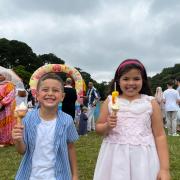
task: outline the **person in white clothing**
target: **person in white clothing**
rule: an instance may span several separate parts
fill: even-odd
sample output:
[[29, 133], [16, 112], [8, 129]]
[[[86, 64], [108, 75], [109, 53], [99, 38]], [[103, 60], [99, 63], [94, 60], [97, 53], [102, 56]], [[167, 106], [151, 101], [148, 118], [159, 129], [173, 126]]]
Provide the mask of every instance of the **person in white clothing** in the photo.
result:
[[[180, 105], [179, 103], [179, 107], [177, 115], [177, 132], [180, 132]], [[175, 81], [177, 86], [177, 89], [176, 89], [178, 92], [180, 97], [180, 76], [178, 77], [177, 77]]]
[[165, 109], [164, 105], [163, 96], [163, 92], [161, 87], [157, 87], [156, 89], [155, 98], [157, 101], [160, 107], [162, 114], [163, 118], [163, 122], [165, 126], [166, 125], [165, 116], [165, 111], [164, 107]]
[[166, 116], [168, 132], [168, 135], [177, 136], [179, 136], [180, 135], [176, 133], [177, 123], [177, 114], [179, 107], [180, 98], [179, 94], [177, 90], [173, 89], [173, 81], [169, 81], [167, 84], [167, 87], [168, 89], [164, 91], [163, 96], [164, 101], [165, 105]]
[[88, 115], [87, 130], [88, 132], [96, 130], [95, 129], [95, 121], [94, 114], [96, 106], [97, 103], [100, 97], [99, 96], [96, 89], [93, 85], [93, 82], [89, 82], [88, 85], [88, 90], [86, 96], [82, 97], [86, 99], [87, 103], [88, 110], [87, 117]]
[[94, 174], [94, 180], [170, 180], [169, 165], [169, 159], [166, 135], [163, 127], [161, 110], [155, 98], [151, 96], [150, 88], [148, 82], [146, 71], [142, 63], [135, 59], [127, 59], [120, 64], [116, 71], [111, 89], [111, 94], [114, 89], [114, 83], [118, 93], [116, 93], [116, 101], [110, 94], [104, 102], [101, 109], [99, 118], [96, 125], [96, 132], [104, 137], [98, 157]]

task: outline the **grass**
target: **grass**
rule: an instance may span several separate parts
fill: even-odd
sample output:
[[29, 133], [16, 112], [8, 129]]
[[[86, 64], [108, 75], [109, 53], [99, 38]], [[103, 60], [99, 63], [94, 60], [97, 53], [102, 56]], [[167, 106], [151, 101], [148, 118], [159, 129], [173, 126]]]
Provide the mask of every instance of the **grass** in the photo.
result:
[[[94, 133], [91, 133], [87, 136], [80, 137], [79, 141], [76, 144], [77, 154], [78, 160], [79, 174], [80, 180], [92, 180], [96, 161], [102, 138]], [[10, 146], [12, 147], [0, 148], [0, 180], [13, 180], [20, 163], [21, 156], [16, 152], [14, 146]], [[172, 179], [173, 180], [180, 180], [180, 137], [168, 137], [168, 140], [170, 152], [170, 168]]]

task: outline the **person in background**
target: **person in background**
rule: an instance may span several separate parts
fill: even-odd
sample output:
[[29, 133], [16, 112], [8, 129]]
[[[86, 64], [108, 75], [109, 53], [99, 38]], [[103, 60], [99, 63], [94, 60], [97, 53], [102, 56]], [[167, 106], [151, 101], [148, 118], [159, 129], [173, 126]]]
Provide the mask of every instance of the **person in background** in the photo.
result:
[[[177, 131], [180, 132], [180, 105], [179, 103], [179, 108], [177, 114]], [[175, 81], [177, 86], [177, 89], [176, 89], [178, 92], [180, 97], [180, 77], [179, 77], [175, 79], [177, 80]]]
[[85, 98], [87, 98], [88, 111], [88, 115], [87, 130], [88, 132], [96, 130], [95, 129], [95, 121], [94, 114], [96, 106], [97, 101], [98, 103], [99, 97], [99, 96], [96, 89], [93, 85], [93, 82], [89, 82], [88, 85], [88, 90]]
[[143, 64], [139, 60], [133, 59], [127, 59], [122, 62], [116, 70], [112, 86], [111, 87], [111, 93], [114, 91], [114, 84], [116, 84], [116, 90], [120, 93], [117, 97], [115, 112], [112, 107], [114, 100], [113, 102], [112, 94], [107, 97], [102, 106], [99, 118], [96, 125], [96, 132], [104, 137], [97, 161], [94, 176], [94, 180], [170, 180], [169, 165], [169, 159], [166, 135], [164, 130], [160, 108], [156, 100], [151, 96], [151, 92], [148, 81], [146, 70]]
[[85, 106], [84, 105], [81, 109], [80, 119], [79, 124], [79, 135], [87, 135], [87, 121], [88, 119], [87, 114], [88, 108]]
[[62, 104], [62, 111], [72, 116], [72, 117], [74, 121], [75, 115], [75, 103], [77, 99], [77, 96], [76, 89], [72, 87], [72, 80], [71, 78], [67, 78], [66, 81], [66, 83], [64, 87], [65, 96], [63, 101]]
[[76, 155], [74, 143], [78, 138], [78, 136], [72, 117], [62, 111], [58, 110], [58, 104], [63, 100], [64, 96], [64, 90], [63, 83], [60, 77], [54, 73], [47, 73], [40, 78], [37, 85], [37, 99], [39, 103], [39, 106], [33, 110], [27, 113], [25, 117], [22, 122], [23, 125], [19, 124], [20, 123], [16, 124], [12, 132], [12, 136], [14, 140], [16, 148], [19, 153], [24, 155], [17, 173], [15, 180], [38, 180], [42, 179], [55, 180], [78, 180], [78, 176], [76, 159]]
[[37, 103], [35, 98], [33, 97], [30, 87], [28, 90], [27, 88], [28, 96], [27, 100], [28, 102], [28, 108], [29, 108], [33, 109], [31, 108], [35, 107], [36, 103]]
[[163, 92], [161, 87], [157, 87], [156, 89], [155, 98], [157, 101], [160, 107], [162, 114], [164, 126], [166, 125], [165, 116], [165, 108], [163, 98]]
[[14, 126], [16, 122], [16, 120], [14, 116], [15, 104], [16, 106], [15, 99], [15, 86], [11, 81], [11, 75], [4, 71], [5, 72], [0, 72], [0, 147], [2, 147], [13, 144], [13, 140], [11, 134], [12, 129]]
[[177, 90], [173, 89], [174, 82], [173, 81], [169, 81], [167, 84], [167, 90], [164, 91], [163, 96], [164, 101], [165, 105], [166, 117], [168, 131], [168, 135], [173, 136], [178, 136], [180, 135], [176, 133], [177, 129], [177, 114], [179, 107], [180, 98], [179, 94]]
[[176, 78], [175, 82], [176, 80], [177, 89], [176, 89], [178, 92], [180, 96], [180, 77], [179, 77], [177, 78]]

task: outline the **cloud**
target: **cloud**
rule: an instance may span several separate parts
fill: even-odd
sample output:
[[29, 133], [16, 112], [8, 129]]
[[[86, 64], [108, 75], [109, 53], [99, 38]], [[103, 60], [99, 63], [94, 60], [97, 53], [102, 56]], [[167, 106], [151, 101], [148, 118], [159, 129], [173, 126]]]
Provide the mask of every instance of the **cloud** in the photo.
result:
[[99, 81], [110, 81], [113, 77], [116, 69], [122, 60], [129, 58], [136, 58], [141, 60], [147, 69], [148, 74], [152, 75], [160, 71], [164, 68], [174, 66], [175, 63], [179, 63], [180, 52], [179, 51], [180, 45], [179, 32], [180, 28], [179, 11], [180, 2], [177, 0], [167, 1], [169, 0], [144, 0], [136, 1], [130, 0], [124, 1], [114, 0], [108, 1], [98, 0], [86, 1], [82, 0], [70, 1], [60, 1], [56, 0], [52, 2], [47, 0], [31, 1], [26, 2], [22, 0], [7, 0], [4, 2], [0, 1], [0, 36], [10, 39], [14, 39], [25, 42], [32, 48], [35, 53], [40, 54], [54, 53], [71, 66], [79, 67], [83, 70], [91, 74], [93, 78]]

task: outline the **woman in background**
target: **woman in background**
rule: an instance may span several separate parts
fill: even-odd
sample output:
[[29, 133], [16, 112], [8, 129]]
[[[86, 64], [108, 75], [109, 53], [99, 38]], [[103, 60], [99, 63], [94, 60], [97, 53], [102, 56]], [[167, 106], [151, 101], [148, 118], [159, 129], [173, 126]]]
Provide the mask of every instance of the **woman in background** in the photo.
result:
[[163, 92], [161, 87], [157, 87], [156, 89], [155, 98], [159, 105], [162, 113], [163, 120], [164, 126], [166, 124], [165, 115], [165, 107], [163, 99]]
[[12, 135], [11, 137], [11, 132], [16, 122], [15, 117], [14, 119], [15, 102], [15, 87], [13, 83], [11, 81], [11, 75], [6, 72], [0, 72], [0, 147], [4, 147], [4, 146], [13, 144]]

